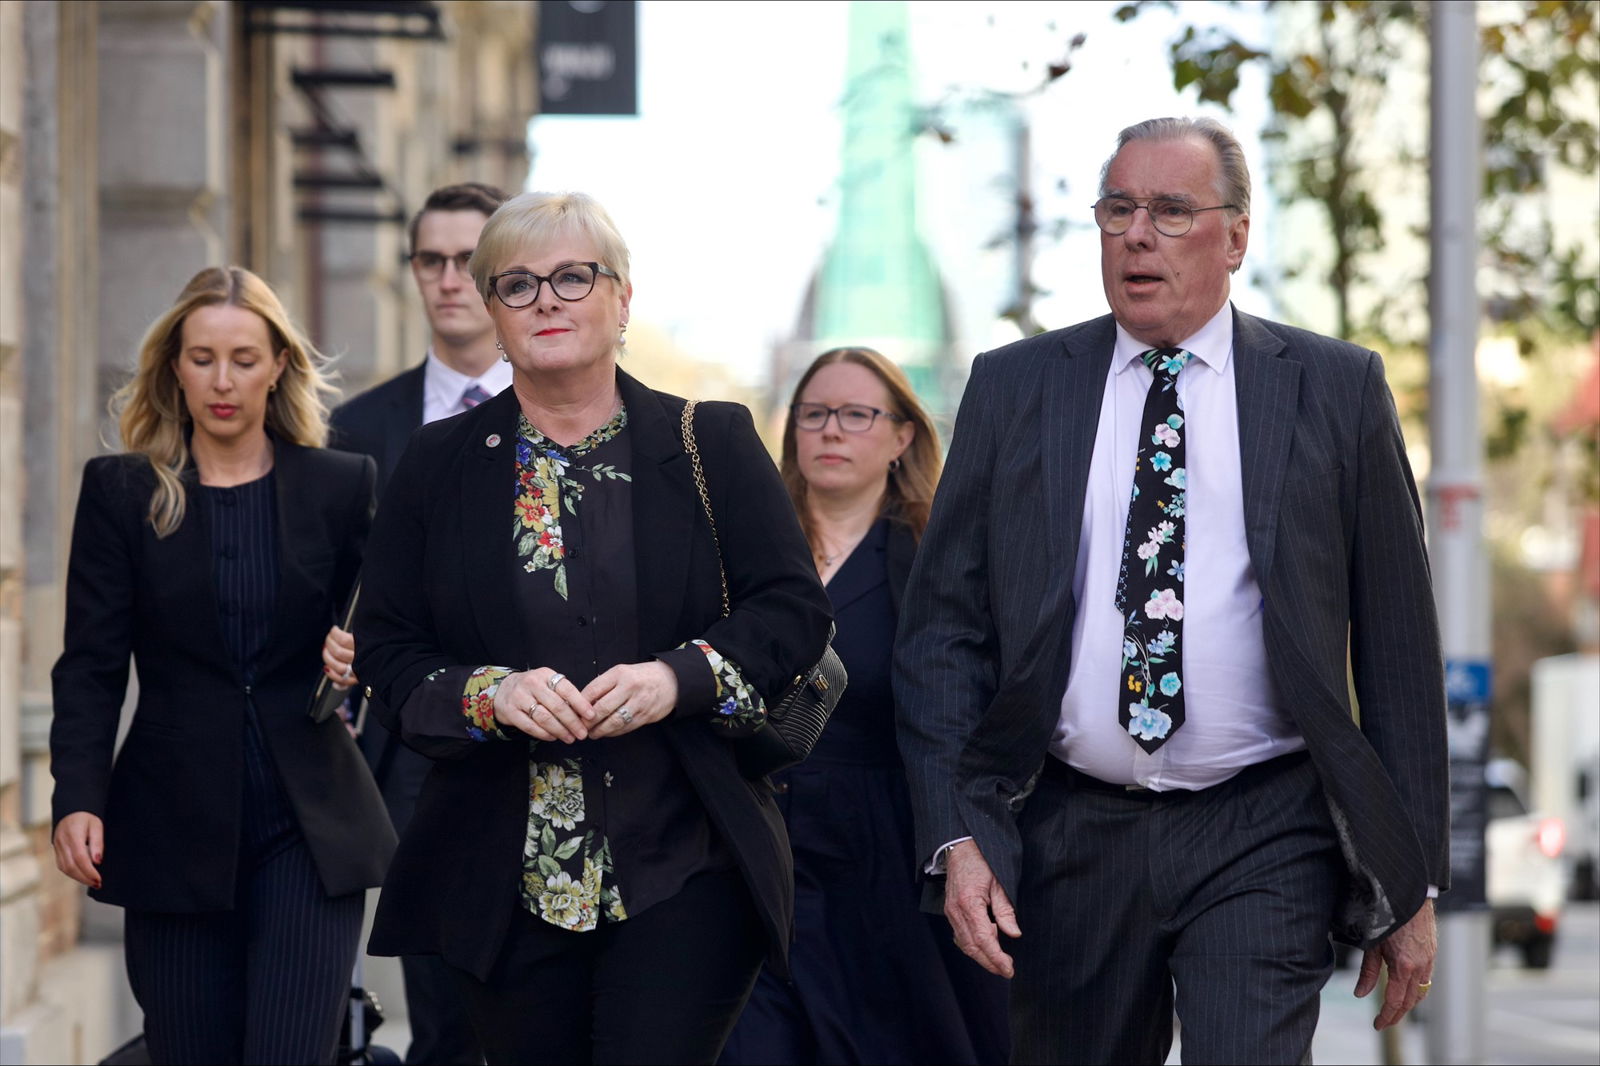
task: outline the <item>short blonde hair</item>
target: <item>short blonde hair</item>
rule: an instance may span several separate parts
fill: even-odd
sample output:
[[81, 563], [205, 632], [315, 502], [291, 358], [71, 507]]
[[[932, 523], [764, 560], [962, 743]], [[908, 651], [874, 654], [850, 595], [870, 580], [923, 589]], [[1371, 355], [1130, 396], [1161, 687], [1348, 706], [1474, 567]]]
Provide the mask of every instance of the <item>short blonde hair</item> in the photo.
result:
[[593, 243], [602, 264], [617, 274], [617, 284], [625, 291], [631, 282], [628, 247], [607, 212], [594, 198], [579, 192], [554, 193], [532, 192], [517, 195], [500, 206], [484, 225], [469, 264], [477, 290], [486, 303], [492, 298], [489, 278], [504, 270], [512, 259], [528, 249], [537, 249], [566, 237], [579, 237]]
[[239, 307], [257, 314], [267, 325], [274, 355], [287, 352], [284, 369], [267, 401], [266, 425], [277, 437], [298, 445], [320, 447], [326, 442], [328, 409], [323, 398], [338, 392], [325, 375], [326, 360], [293, 324], [281, 302], [267, 283], [244, 267], [206, 267], [187, 282], [173, 306], [150, 327], [143, 340], [134, 377], [111, 397], [108, 410], [118, 421], [124, 448], [146, 455], [158, 479], [146, 516], [159, 537], [168, 536], [182, 524], [187, 503], [180, 477], [190, 461], [186, 429], [192, 420], [181, 394], [174, 364], [180, 352], [183, 325], [189, 314], [201, 307], [225, 305]]

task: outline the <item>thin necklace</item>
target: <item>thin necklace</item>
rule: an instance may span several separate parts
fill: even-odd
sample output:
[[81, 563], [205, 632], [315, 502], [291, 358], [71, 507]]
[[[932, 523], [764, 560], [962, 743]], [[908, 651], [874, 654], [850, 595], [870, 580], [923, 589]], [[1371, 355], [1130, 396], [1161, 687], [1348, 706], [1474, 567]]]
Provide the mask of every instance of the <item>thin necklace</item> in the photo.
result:
[[825, 567], [831, 567], [835, 561], [849, 554], [864, 538], [866, 531], [864, 531], [839, 548], [832, 554], [825, 554], [819, 551], [815, 553]]

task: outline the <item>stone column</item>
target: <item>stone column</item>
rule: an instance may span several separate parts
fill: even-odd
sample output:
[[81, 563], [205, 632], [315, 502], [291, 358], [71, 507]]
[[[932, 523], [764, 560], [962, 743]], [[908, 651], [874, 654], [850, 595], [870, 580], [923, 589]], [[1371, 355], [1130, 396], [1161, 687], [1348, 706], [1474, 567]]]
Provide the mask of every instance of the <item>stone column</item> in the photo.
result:
[[23, 555], [21, 516], [24, 495], [21, 427], [22, 401], [21, 345], [24, 326], [21, 292], [24, 141], [23, 91], [24, 87], [23, 5], [0, 3], [0, 1057], [11, 1058], [11, 1022], [36, 1000], [38, 908], [35, 896], [40, 872], [22, 825], [20, 738], [20, 643], [22, 628]]
[[99, 167], [100, 221], [99, 268], [101, 387], [107, 391], [121, 384], [132, 367], [145, 328], [170, 305], [185, 282], [202, 267], [226, 260], [227, 213], [227, 62], [226, 4], [181, 0], [124, 0], [99, 5]]

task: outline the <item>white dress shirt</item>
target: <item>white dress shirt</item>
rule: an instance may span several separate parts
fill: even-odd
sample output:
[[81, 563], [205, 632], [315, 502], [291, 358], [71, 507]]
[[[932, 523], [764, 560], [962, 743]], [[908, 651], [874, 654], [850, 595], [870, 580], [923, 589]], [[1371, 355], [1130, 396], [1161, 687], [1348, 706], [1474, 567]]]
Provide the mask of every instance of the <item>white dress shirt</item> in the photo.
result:
[[491, 397], [511, 385], [512, 369], [508, 362], [497, 358], [481, 376], [471, 377], [452, 368], [439, 359], [430, 346], [425, 362], [423, 423], [427, 424], [461, 412], [467, 409], [461, 402], [463, 393], [474, 384], [481, 386]]
[[1115, 599], [1145, 401], [1153, 375], [1139, 357], [1150, 349], [1117, 326], [1116, 345], [1106, 380], [1086, 491], [1080, 546], [1073, 581], [1077, 610], [1071, 641], [1072, 665], [1049, 752], [1073, 767], [1103, 781], [1160, 790], [1209, 788], [1246, 767], [1306, 747], [1303, 739], [1280, 703], [1267, 662], [1262, 627], [1263, 599], [1253, 571], [1246, 540], [1233, 353], [1233, 310], [1229, 303], [1181, 346], [1193, 356], [1176, 381], [1186, 425], [1187, 494], [1182, 643], [1185, 722], [1154, 754], [1143, 751], [1118, 721], [1123, 621]]

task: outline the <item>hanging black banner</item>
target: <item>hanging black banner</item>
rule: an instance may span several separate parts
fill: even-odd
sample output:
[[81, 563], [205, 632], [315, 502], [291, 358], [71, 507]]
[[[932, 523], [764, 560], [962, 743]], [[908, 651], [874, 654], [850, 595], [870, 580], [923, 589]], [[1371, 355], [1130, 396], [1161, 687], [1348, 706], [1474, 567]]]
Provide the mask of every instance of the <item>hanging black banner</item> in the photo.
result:
[[637, 6], [635, 0], [541, 0], [536, 44], [540, 85], [540, 113], [548, 114], [634, 115], [638, 113], [637, 64]]

